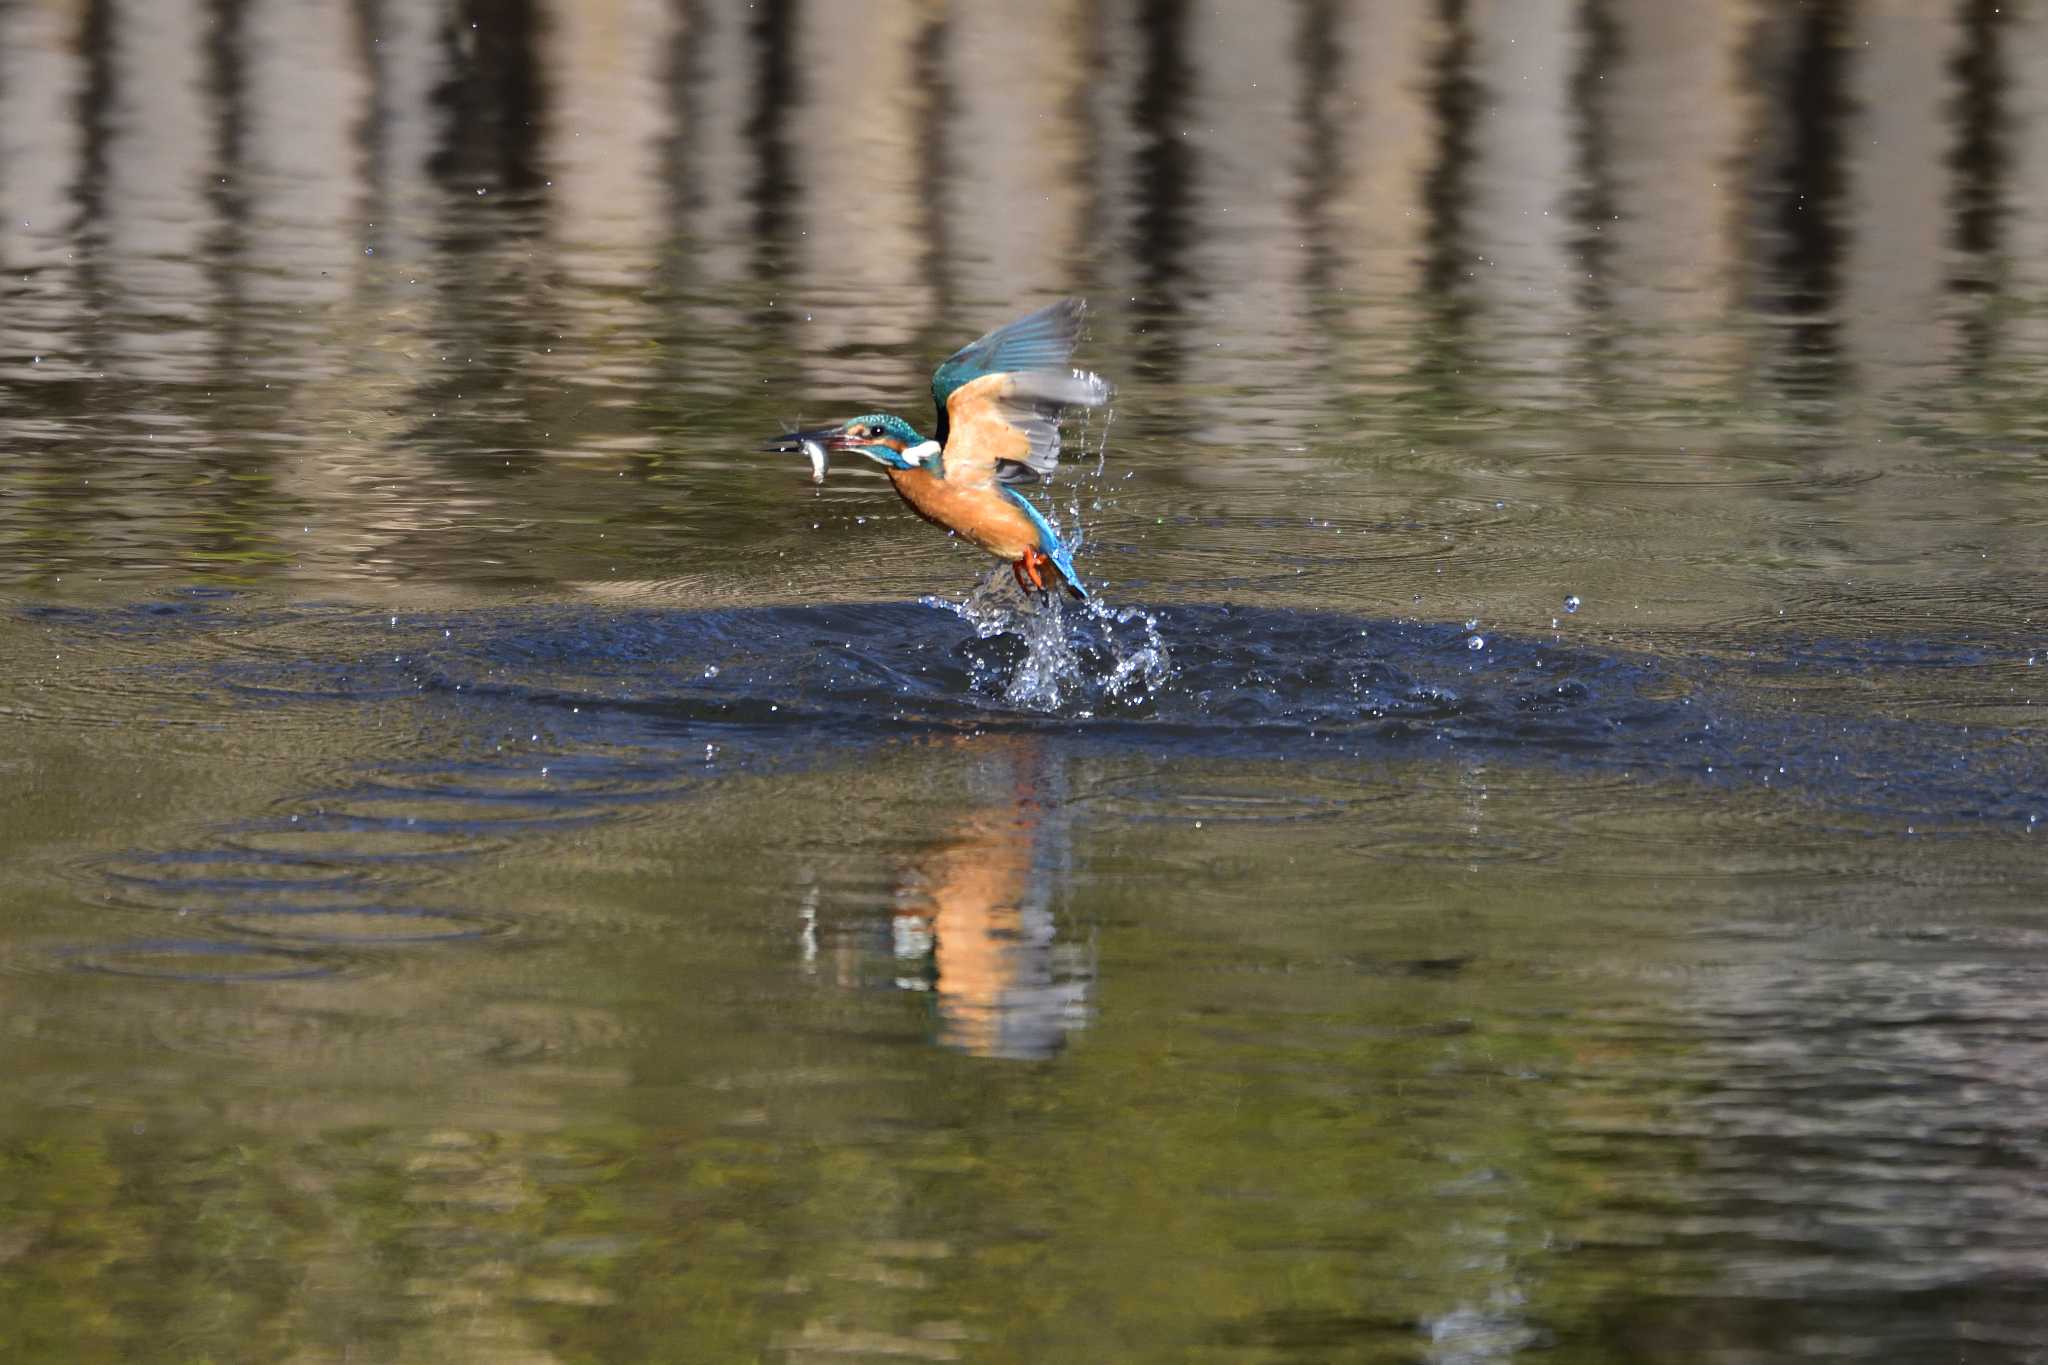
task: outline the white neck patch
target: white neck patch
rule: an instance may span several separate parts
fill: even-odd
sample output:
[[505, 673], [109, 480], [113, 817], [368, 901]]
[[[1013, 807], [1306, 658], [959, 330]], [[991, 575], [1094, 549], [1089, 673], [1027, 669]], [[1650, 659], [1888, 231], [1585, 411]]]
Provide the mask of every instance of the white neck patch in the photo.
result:
[[942, 448], [937, 441], [927, 439], [919, 444], [905, 449], [903, 453], [904, 460], [913, 465], [918, 465], [939, 453]]

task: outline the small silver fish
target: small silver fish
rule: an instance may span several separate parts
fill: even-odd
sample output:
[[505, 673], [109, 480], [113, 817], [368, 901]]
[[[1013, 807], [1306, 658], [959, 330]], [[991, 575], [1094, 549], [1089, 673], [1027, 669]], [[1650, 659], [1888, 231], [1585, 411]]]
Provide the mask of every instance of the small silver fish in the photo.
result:
[[829, 453], [823, 443], [816, 440], [806, 439], [801, 442], [802, 449], [809, 459], [812, 471], [811, 479], [814, 484], [823, 484], [829, 465]]

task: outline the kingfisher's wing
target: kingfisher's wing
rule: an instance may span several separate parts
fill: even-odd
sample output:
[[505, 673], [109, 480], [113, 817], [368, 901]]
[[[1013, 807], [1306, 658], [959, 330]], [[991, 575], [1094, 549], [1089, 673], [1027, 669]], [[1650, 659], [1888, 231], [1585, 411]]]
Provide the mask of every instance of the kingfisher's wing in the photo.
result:
[[998, 329], [956, 352], [933, 374], [937, 438], [943, 446], [945, 477], [1032, 483], [1056, 469], [1060, 450], [1059, 419], [1063, 409], [1074, 406], [1099, 407], [1108, 401], [1112, 388], [1098, 376], [1068, 368], [1067, 361], [1079, 337], [1085, 303], [1070, 297]]
[[948, 417], [948, 399], [962, 385], [992, 374], [1014, 371], [1063, 371], [1080, 335], [1086, 301], [1078, 298], [1066, 298], [994, 330], [957, 351], [935, 370], [932, 386], [942, 444]]

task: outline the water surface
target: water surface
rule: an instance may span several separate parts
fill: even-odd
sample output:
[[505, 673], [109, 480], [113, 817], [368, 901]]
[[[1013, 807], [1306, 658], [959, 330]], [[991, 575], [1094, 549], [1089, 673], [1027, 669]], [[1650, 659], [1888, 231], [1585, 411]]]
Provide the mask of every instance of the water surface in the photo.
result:
[[[2046, 1349], [2048, 1033], [2042, 1025], [2048, 484], [2048, 22], [2001, 6], [1071, 3], [1013, 12], [889, 3], [422, 5], [0, 0], [0, 1012], [0, 1355], [26, 1360], [2035, 1360]], [[1047, 495], [1103, 604], [1037, 615], [870, 475], [757, 453], [787, 422], [918, 403], [932, 362], [976, 333], [1064, 292], [1094, 304], [1081, 360], [1119, 385]]]

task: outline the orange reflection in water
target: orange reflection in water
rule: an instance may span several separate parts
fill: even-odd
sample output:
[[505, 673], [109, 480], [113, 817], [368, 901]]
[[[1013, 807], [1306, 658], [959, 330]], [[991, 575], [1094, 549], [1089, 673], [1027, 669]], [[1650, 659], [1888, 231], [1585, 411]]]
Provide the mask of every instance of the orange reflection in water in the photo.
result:
[[896, 897], [893, 938], [900, 967], [922, 962], [923, 974], [899, 973], [899, 985], [935, 992], [941, 1043], [981, 1057], [1037, 1058], [1056, 1053], [1069, 1033], [1085, 1024], [1094, 972], [1092, 945], [1060, 941], [1053, 903], [1071, 839], [1059, 767], [1036, 738], [979, 736], [954, 741], [975, 764], [971, 787], [979, 793], [903, 871]]

